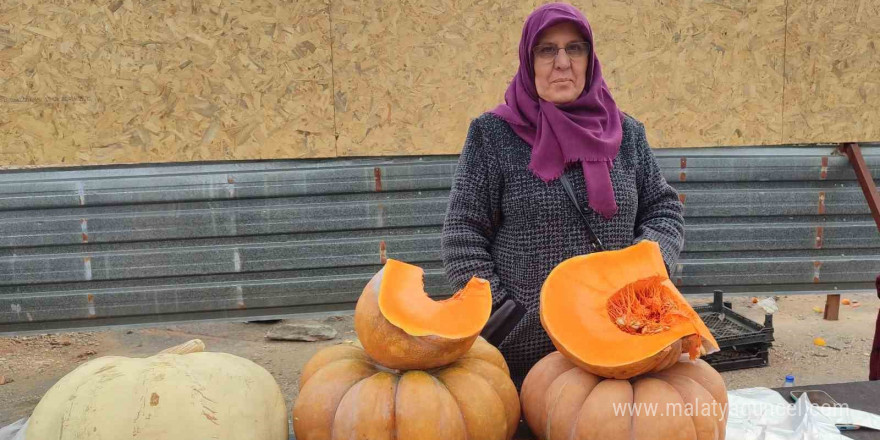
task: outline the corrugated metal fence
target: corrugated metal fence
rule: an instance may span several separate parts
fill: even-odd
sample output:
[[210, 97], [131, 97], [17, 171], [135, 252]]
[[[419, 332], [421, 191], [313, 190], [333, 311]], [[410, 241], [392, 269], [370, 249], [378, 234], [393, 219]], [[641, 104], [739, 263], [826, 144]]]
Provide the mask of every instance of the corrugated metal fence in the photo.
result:
[[[0, 185], [0, 333], [117, 324], [150, 323], [200, 319], [268, 316], [352, 308], [363, 286], [380, 267], [384, 255], [425, 267], [427, 291], [440, 295], [450, 294], [440, 260], [440, 231], [457, 157], [412, 158], [238, 163], [2, 172]], [[672, 276], [684, 293], [709, 293], [717, 287], [727, 292], [834, 292], [870, 289], [880, 267], [880, 238], [847, 158], [836, 153], [834, 146], [814, 147], [734, 148], [655, 150], [665, 176], [679, 191], [686, 210], [686, 249]], [[880, 174], [880, 146], [863, 146], [863, 154], [876, 180]]]

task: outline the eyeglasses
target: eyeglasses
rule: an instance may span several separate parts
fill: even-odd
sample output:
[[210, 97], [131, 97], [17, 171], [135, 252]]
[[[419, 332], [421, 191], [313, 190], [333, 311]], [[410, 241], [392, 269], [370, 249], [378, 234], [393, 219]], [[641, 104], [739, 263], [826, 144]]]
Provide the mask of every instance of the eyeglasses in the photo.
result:
[[560, 49], [564, 49], [568, 57], [573, 60], [579, 60], [587, 57], [590, 52], [590, 43], [585, 41], [583, 42], [574, 42], [567, 44], [564, 48], [560, 48], [552, 44], [544, 44], [538, 45], [533, 48], [533, 52], [536, 58], [537, 59], [543, 62], [550, 62], [554, 61]]

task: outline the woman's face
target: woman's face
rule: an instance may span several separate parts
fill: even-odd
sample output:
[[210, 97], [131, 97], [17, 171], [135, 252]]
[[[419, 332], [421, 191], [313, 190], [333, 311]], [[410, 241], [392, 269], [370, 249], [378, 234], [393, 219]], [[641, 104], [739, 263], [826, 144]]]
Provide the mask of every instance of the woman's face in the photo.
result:
[[[548, 57], [554, 45], [557, 49], [563, 48], [572, 43], [585, 42], [584, 38], [573, 23], [564, 22], [545, 29], [535, 46], [533, 54], [535, 78], [535, 85], [540, 98], [558, 105], [572, 102], [580, 96], [585, 86], [586, 74], [591, 52], [588, 44], [570, 46], [574, 49], [575, 56], [569, 56], [566, 50], [559, 50], [554, 57]], [[544, 57], [540, 56], [538, 52], [544, 52]]]

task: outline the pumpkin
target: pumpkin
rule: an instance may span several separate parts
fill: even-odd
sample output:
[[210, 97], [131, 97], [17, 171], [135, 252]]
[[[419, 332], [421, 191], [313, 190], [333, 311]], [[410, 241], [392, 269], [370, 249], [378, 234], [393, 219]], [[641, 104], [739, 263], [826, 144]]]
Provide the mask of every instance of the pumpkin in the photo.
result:
[[364, 288], [356, 306], [354, 324], [360, 342], [369, 357], [385, 367], [400, 370], [436, 368], [451, 363], [469, 350], [488, 320], [491, 310], [491, 289], [488, 281], [474, 277], [464, 288], [445, 300], [435, 301], [424, 292], [423, 271], [420, 267], [389, 258], [380, 271], [376, 273]]
[[570, 258], [557, 265], [546, 278], [540, 293], [540, 317], [542, 325], [556, 348], [578, 366], [596, 375], [609, 378], [626, 379], [652, 371], [661, 371], [677, 362], [682, 353], [688, 353], [692, 359], [719, 350], [718, 344], [705, 324], [669, 279], [657, 242], [645, 240], [620, 250], [604, 251]]
[[528, 373], [523, 383], [521, 395], [524, 419], [539, 440], [571, 439], [586, 440], [645, 440], [649, 439], [680, 440], [724, 440], [728, 412], [726, 387], [720, 374], [700, 358], [692, 362], [686, 359], [676, 363], [659, 373], [650, 373], [627, 380], [603, 378], [579, 368], [560, 352], [554, 352], [539, 361]]
[[449, 365], [431, 370], [392, 370], [371, 359], [361, 347], [342, 344], [326, 348], [316, 353], [303, 368], [299, 383], [300, 391], [292, 411], [294, 432], [298, 440], [364, 439], [477, 440], [508, 440], [515, 433], [520, 417], [520, 403], [505, 360], [497, 349], [478, 336], [469, 351]]
[[46, 392], [32, 413], [25, 434], [27, 440], [57, 439], [62, 440], [121, 439], [140, 438], [156, 440], [225, 439], [286, 440], [288, 436], [287, 408], [279, 386], [269, 372], [253, 362], [230, 354], [203, 352], [204, 344], [197, 339], [146, 358], [107, 356], [88, 361], [67, 374]]

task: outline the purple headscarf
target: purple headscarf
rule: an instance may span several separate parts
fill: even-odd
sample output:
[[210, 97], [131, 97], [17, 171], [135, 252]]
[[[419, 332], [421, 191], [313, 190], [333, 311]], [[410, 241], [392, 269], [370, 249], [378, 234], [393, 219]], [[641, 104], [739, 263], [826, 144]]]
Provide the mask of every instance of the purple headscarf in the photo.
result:
[[509, 124], [516, 134], [532, 146], [530, 170], [545, 182], [558, 178], [568, 163], [581, 161], [584, 173], [590, 208], [610, 219], [617, 211], [610, 175], [613, 161], [618, 152], [622, 137], [622, 116], [602, 76], [601, 68], [594, 49], [588, 68], [584, 91], [575, 101], [559, 106], [539, 98], [536, 90], [532, 49], [544, 29], [563, 22], [573, 22], [593, 48], [593, 35], [589, 24], [581, 12], [566, 3], [550, 3], [537, 8], [527, 19], [524, 25], [519, 48], [520, 66], [505, 94], [505, 102], [491, 111]]

